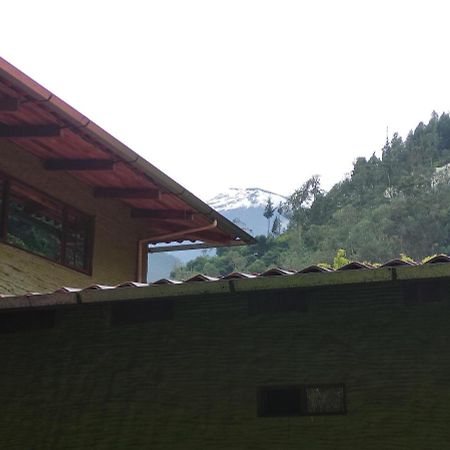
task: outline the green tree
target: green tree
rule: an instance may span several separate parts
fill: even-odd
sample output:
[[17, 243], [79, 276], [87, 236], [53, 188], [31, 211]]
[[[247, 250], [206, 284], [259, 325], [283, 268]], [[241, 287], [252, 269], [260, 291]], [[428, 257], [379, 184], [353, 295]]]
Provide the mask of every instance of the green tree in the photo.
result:
[[279, 218], [279, 216], [276, 216], [273, 222], [272, 229], [271, 231], [274, 236], [279, 236], [281, 233], [281, 222]]
[[271, 197], [269, 196], [265, 207], [263, 215], [267, 220], [268, 221], [267, 236], [269, 236], [270, 230], [270, 221], [274, 214], [276, 209], [273, 205]]
[[343, 248], [337, 250], [336, 254], [333, 260], [333, 269], [337, 270], [338, 269], [349, 263], [349, 259], [347, 259], [345, 249], [341, 249]]
[[[276, 214], [271, 201], [267, 210], [268, 228], [267, 236], [258, 236], [256, 245], [230, 249], [219, 249], [215, 257], [200, 257], [184, 266], [185, 273], [200, 272], [223, 275], [235, 269], [259, 272], [276, 265], [287, 268], [300, 269], [312, 263], [322, 262], [338, 268], [350, 260], [382, 262], [405, 253], [418, 262], [427, 256], [439, 253], [450, 253], [450, 181], [447, 177], [436, 178], [436, 168], [442, 168], [450, 163], [450, 115], [445, 113], [440, 116], [434, 113], [428, 123], [421, 123], [403, 140], [397, 133], [382, 147], [380, 155], [374, 154], [368, 159], [364, 157], [356, 158], [352, 172], [326, 192], [321, 189], [319, 176], [313, 176], [300, 185]], [[289, 220], [288, 228], [278, 236], [276, 220], [281, 215]], [[271, 219], [276, 216], [271, 228]]]

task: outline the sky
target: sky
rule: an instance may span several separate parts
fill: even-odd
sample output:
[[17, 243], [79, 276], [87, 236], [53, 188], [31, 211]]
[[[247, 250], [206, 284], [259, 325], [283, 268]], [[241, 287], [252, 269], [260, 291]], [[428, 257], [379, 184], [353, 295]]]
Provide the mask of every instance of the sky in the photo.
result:
[[379, 154], [387, 136], [396, 132], [404, 136], [421, 121], [428, 122], [433, 109], [439, 114], [450, 111], [450, 71], [448, 19], [450, 15], [450, 1], [367, 1], [209, 0], [125, 1], [78, 0], [74, 2], [20, 0], [3, 4], [0, 32], [0, 55], [94, 121], [202, 199], [206, 200], [229, 187], [258, 187], [284, 195], [291, 193], [313, 174], [319, 174], [326, 189], [350, 173], [355, 157]]

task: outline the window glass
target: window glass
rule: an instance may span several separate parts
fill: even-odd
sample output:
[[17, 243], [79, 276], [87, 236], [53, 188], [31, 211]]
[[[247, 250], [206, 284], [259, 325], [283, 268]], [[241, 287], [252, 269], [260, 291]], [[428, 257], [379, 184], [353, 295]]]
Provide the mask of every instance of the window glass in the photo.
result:
[[66, 216], [65, 233], [65, 259], [64, 263], [70, 266], [80, 269], [88, 269], [88, 262], [89, 244], [88, 239], [90, 228], [90, 223], [89, 218], [69, 209]]
[[62, 217], [62, 206], [48, 198], [17, 183], [12, 183], [11, 188], [8, 207], [7, 234], [7, 242], [36, 254], [47, 257], [55, 261], [61, 261]]
[[93, 226], [92, 218], [50, 197], [23, 184], [0, 175], [0, 239], [4, 242], [70, 267], [87, 272], [90, 270]]

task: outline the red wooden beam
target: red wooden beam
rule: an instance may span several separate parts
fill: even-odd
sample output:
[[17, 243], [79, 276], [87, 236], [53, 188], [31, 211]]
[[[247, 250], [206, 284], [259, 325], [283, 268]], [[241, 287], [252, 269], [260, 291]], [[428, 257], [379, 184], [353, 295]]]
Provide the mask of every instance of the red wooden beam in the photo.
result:
[[107, 159], [48, 159], [44, 161], [44, 169], [52, 171], [98, 171], [113, 170], [115, 162], [111, 160]]
[[0, 124], [0, 138], [40, 138], [55, 137], [59, 137], [61, 133], [61, 129], [60, 126], [54, 124], [44, 125], [6, 125]]
[[98, 187], [94, 189], [94, 197], [99, 198], [120, 198], [131, 199], [129, 198], [138, 199], [160, 199], [161, 193], [158, 189], [142, 188], [132, 188], [110, 187]]
[[11, 97], [2, 97], [4, 98], [0, 98], [0, 112], [14, 112], [18, 110], [19, 106], [19, 104], [18, 99]]
[[162, 209], [157, 210], [155, 209], [146, 209], [132, 208], [131, 211], [131, 217], [135, 218], [158, 219], [176, 220], [191, 221], [193, 220], [193, 212], [189, 211]]
[[187, 236], [196, 240], [199, 240], [207, 242], [221, 243], [223, 244], [228, 243], [232, 241], [231, 237], [224, 236], [223, 234], [217, 233], [213, 231], [206, 231], [189, 234], [189, 230], [186, 231], [186, 236]]
[[159, 219], [146, 219], [152, 230], [158, 230], [156, 235], [160, 235], [164, 233], [171, 232], [177, 232], [186, 230], [186, 221], [181, 221], [173, 220], [171, 221]]

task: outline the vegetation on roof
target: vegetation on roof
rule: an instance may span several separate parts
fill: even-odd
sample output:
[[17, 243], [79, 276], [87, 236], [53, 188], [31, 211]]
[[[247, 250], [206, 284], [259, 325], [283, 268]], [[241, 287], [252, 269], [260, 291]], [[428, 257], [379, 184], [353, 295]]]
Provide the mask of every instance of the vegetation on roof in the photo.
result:
[[174, 270], [172, 276], [178, 279], [184, 279], [199, 272], [213, 276], [224, 275], [235, 270], [251, 272], [260, 272], [274, 266], [296, 269], [307, 266], [313, 262], [321, 262], [337, 268], [352, 260], [362, 261], [383, 262], [397, 256], [418, 261], [432, 254], [450, 253], [450, 115], [433, 113], [428, 124], [420, 123], [404, 140], [396, 133], [385, 145], [378, 154], [373, 154], [369, 159], [362, 157], [356, 158], [351, 174], [326, 192], [321, 188], [319, 177], [315, 176], [306, 181], [290, 196], [281, 213], [290, 220], [286, 231], [280, 234], [275, 230], [267, 236], [260, 236], [256, 245], [239, 248], [223, 248], [218, 250], [216, 256], [202, 256]]

